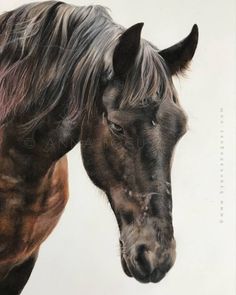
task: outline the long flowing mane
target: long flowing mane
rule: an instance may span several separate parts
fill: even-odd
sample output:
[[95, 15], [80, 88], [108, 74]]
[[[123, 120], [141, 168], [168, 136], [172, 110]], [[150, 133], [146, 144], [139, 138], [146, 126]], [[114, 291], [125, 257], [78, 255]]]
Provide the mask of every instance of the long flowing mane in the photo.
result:
[[[122, 26], [115, 24], [105, 8], [97, 5], [76, 7], [62, 2], [49, 1], [40, 3], [32, 3], [1, 15], [0, 20], [0, 126], [16, 118], [22, 130], [28, 132], [57, 108], [61, 109], [61, 117], [76, 122], [84, 112], [92, 114], [101, 80], [112, 74], [112, 54], [119, 37], [124, 30]], [[165, 72], [165, 63], [158, 55], [158, 50], [147, 41], [142, 40], [140, 51], [135, 64], [126, 80], [121, 105], [141, 103], [147, 95], [155, 98], [157, 91], [161, 92], [160, 96], [164, 97], [171, 94], [172, 86]]]

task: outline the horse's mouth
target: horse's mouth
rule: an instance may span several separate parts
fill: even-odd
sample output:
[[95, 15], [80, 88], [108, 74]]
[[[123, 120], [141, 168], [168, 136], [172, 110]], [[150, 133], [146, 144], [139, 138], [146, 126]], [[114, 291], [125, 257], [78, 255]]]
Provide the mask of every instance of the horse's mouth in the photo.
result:
[[122, 257], [121, 256], [121, 261], [122, 267], [126, 275], [130, 277], [133, 277], [130, 271], [124, 258]]
[[124, 257], [121, 257], [121, 261], [123, 269], [126, 275], [130, 277], [134, 277], [136, 280], [142, 283], [148, 283], [153, 282], [151, 283], [156, 283], [160, 281], [164, 278], [165, 274], [165, 272], [163, 272], [157, 269], [154, 269], [151, 273], [147, 274], [145, 274], [133, 266], [128, 266], [128, 265]]

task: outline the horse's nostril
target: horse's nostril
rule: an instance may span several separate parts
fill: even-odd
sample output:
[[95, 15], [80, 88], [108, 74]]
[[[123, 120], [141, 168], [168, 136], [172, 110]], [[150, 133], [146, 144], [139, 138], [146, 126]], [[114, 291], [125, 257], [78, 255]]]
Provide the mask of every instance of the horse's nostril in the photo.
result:
[[136, 259], [135, 259], [140, 269], [143, 274], [148, 275], [151, 273], [151, 266], [149, 261], [147, 257], [146, 258], [146, 254], [148, 250], [147, 246], [145, 244], [141, 244], [136, 247]]
[[136, 249], [136, 261], [140, 264], [144, 263], [145, 262], [146, 264], [146, 260], [147, 260], [145, 256], [146, 256], [145, 254], [148, 250], [146, 245], [145, 244], [141, 244], [137, 246]]
[[145, 244], [141, 244], [137, 246], [136, 249], [137, 255], [143, 255], [145, 251], [147, 251], [148, 250], [146, 245]]

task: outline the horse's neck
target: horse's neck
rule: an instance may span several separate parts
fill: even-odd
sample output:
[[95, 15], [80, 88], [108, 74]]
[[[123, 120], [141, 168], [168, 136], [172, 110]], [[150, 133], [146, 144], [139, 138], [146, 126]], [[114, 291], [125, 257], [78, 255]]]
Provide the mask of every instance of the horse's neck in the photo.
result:
[[4, 129], [0, 129], [0, 175], [10, 175], [13, 177], [23, 177], [25, 182], [34, 182], [42, 178], [55, 163], [78, 143], [80, 134], [79, 126], [70, 126], [70, 124], [62, 121], [58, 126], [51, 124], [43, 126], [43, 129], [34, 131], [29, 135], [23, 136], [17, 132], [17, 127], [13, 124]]

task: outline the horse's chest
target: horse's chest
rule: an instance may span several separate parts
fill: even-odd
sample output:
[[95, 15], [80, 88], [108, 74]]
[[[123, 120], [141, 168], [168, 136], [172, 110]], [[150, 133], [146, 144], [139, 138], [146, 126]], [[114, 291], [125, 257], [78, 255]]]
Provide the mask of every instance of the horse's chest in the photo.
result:
[[0, 205], [0, 265], [11, 264], [19, 263], [29, 256], [38, 249], [41, 244], [48, 236], [56, 225], [62, 213], [67, 201], [68, 196], [67, 183], [67, 171], [66, 162], [62, 163], [58, 163], [50, 177], [44, 179], [40, 185], [33, 191], [25, 191], [20, 188], [14, 187], [14, 189], [8, 189], [0, 191], [1, 202]]

